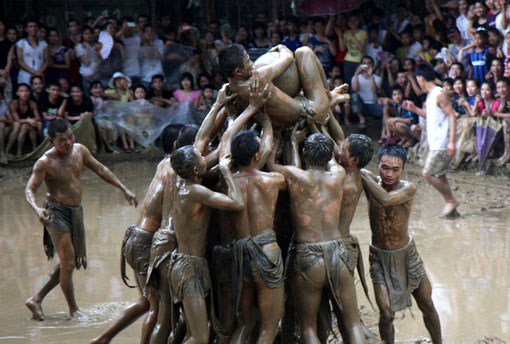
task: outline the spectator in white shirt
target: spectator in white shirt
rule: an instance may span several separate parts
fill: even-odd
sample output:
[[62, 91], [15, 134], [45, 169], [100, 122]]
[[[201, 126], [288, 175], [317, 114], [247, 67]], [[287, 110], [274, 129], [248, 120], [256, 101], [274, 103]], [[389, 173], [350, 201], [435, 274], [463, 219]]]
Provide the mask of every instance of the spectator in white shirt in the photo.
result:
[[49, 58], [48, 46], [46, 42], [38, 39], [37, 37], [38, 29], [38, 23], [34, 20], [28, 20], [25, 26], [25, 30], [27, 34], [26, 38], [20, 40], [16, 43], [17, 55], [17, 61], [20, 67], [18, 77], [18, 82], [19, 84], [23, 83], [30, 84], [30, 78], [33, 76], [38, 75], [43, 77], [48, 66]]
[[141, 41], [140, 36], [137, 31], [137, 27], [132, 17], [127, 16], [123, 18], [122, 24], [122, 28], [116, 35], [122, 42], [124, 47], [123, 74], [129, 76], [135, 85], [141, 82], [140, 56], [141, 52]]
[[468, 4], [467, 0], [459, 0], [458, 3], [458, 9], [459, 15], [456, 19], [456, 25], [460, 33], [462, 39], [465, 40], [469, 39], [468, 34], [468, 29], [470, 22], [466, 15], [467, 14]]
[[157, 38], [156, 33], [152, 25], [148, 24], [144, 27], [143, 36], [141, 52], [141, 62], [142, 82], [147, 88], [150, 84], [153, 75], [159, 74], [163, 74], [162, 64], [161, 60], [163, 53], [164, 44], [161, 40]]
[[93, 36], [94, 34], [93, 29], [87, 26], [83, 30], [83, 40], [81, 44], [76, 45], [76, 56], [81, 62], [80, 70], [79, 70], [82, 77], [84, 90], [89, 90], [91, 83], [94, 79], [95, 74], [100, 61], [99, 53], [95, 49], [96, 45], [93, 41]]

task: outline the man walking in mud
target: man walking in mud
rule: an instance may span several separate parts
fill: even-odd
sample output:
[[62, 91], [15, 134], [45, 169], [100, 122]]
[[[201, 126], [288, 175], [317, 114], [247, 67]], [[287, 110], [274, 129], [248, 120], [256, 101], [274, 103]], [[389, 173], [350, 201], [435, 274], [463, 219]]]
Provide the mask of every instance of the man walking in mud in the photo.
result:
[[453, 110], [452, 104], [448, 96], [442, 89], [434, 83], [435, 77], [435, 72], [432, 66], [428, 63], [423, 63], [418, 66], [415, 73], [417, 81], [421, 89], [427, 91], [426, 110], [418, 108], [413, 102], [409, 101], [404, 102], [404, 108], [417, 114], [426, 119], [427, 141], [429, 149], [422, 173], [423, 177], [443, 196], [445, 203], [441, 216], [458, 216], [457, 208], [459, 204], [454, 197], [446, 176], [448, 171], [450, 162], [455, 153], [456, 120]]
[[380, 177], [376, 179], [368, 170], [362, 170], [362, 177], [369, 205], [369, 216], [372, 235], [369, 260], [370, 264], [370, 273], [374, 287], [377, 304], [380, 311], [379, 330], [381, 338], [384, 342], [390, 344], [394, 343], [394, 330], [393, 321], [395, 312], [411, 306], [411, 293], [415, 299], [419, 308], [423, 314], [424, 322], [434, 344], [442, 343], [440, 320], [431, 297], [432, 287], [414, 243], [408, 232], [408, 226], [412, 203], [417, 188], [413, 183], [400, 180], [406, 160], [406, 151], [399, 145], [388, 145], [381, 148], [378, 155], [379, 161], [378, 165]]
[[[136, 207], [137, 203], [134, 193], [127, 189], [113, 173], [93, 157], [87, 148], [80, 144], [74, 144], [74, 137], [69, 121], [62, 119], [52, 121], [47, 131], [54, 147], [45, 153], [36, 163], [25, 190], [27, 200], [34, 210], [44, 227], [44, 241], [45, 251], [48, 257], [52, 258], [56, 249], [60, 262], [50, 273], [49, 277], [38, 291], [24, 303], [32, 313], [34, 319], [44, 321], [44, 315], [41, 304], [45, 296], [55, 287], [60, 284], [68, 305], [71, 317], [77, 317], [82, 316], [75, 300], [72, 274], [75, 268], [87, 267], [87, 262], [82, 208], [81, 207], [82, 187], [80, 177], [84, 166], [88, 167], [104, 180], [120, 189], [129, 203]], [[36, 192], [44, 181], [47, 188], [45, 207], [38, 207]]]

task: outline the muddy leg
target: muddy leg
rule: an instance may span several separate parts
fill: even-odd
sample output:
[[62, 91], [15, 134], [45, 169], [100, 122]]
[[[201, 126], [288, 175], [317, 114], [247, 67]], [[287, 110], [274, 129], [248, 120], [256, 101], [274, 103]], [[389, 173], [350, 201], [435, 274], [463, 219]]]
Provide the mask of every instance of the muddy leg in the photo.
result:
[[250, 282], [244, 282], [242, 291], [241, 296], [239, 308], [240, 314], [237, 324], [236, 330], [232, 336], [231, 344], [241, 344], [247, 342], [256, 324], [255, 297], [256, 292], [254, 283]]
[[356, 343], [366, 343], [365, 337], [362, 330], [358, 309], [355, 286], [354, 285], [354, 279], [346, 267], [341, 273], [340, 280], [341, 289], [337, 291], [338, 297], [342, 306], [342, 322], [349, 337], [349, 343], [355, 344]]
[[171, 322], [172, 318], [171, 315], [173, 304], [171, 299], [169, 287], [167, 279], [167, 269], [161, 266], [157, 269], [158, 277], [158, 293], [160, 298], [159, 303], [157, 321], [151, 336], [150, 341], [151, 344], [166, 344], [170, 335], [172, 326]]
[[[157, 321], [159, 304], [155, 292], [151, 289], [146, 287], [146, 299], [149, 304], [149, 308], [148, 313], [143, 323], [142, 328], [141, 343], [149, 343], [151, 335], [155, 326]], [[146, 284], [146, 275], [142, 276], [137, 276], [139, 284], [143, 288]]]
[[444, 199], [446, 204], [442, 212], [442, 216], [446, 216], [454, 213], [456, 209], [459, 204], [457, 200], [453, 196], [452, 192], [447, 179], [445, 175], [437, 177], [432, 175], [423, 174], [424, 178], [442, 195]]
[[394, 314], [390, 310], [390, 304], [388, 291], [386, 286], [381, 284], [374, 284], [374, 290], [378, 307], [380, 312], [379, 327], [379, 331], [381, 340], [388, 344], [394, 344], [394, 336], [395, 332], [393, 322], [394, 318]]
[[18, 137], [17, 156], [20, 156], [22, 153], [25, 139], [26, 135], [29, 130], [29, 125], [27, 124], [22, 124], [20, 130], [19, 136]]
[[296, 337], [295, 333], [296, 323], [295, 304], [292, 283], [293, 282], [289, 279], [285, 281], [285, 295], [286, 293], [285, 302], [285, 306], [284, 315], [282, 321], [282, 344], [289, 344], [296, 343]]
[[413, 295], [421, 312], [422, 312], [425, 325], [429, 333], [434, 344], [442, 344], [440, 319], [434, 305], [431, 297], [432, 291], [431, 283], [426, 275], [422, 280], [419, 287], [413, 292]]
[[205, 298], [197, 297], [191, 297], [183, 296], [183, 304], [186, 323], [191, 335], [189, 337], [184, 343], [187, 344], [209, 344], [209, 331], [207, 309]]
[[28, 131], [29, 136], [32, 146], [32, 151], [36, 149], [37, 145], [37, 133], [36, 128], [32, 127], [29, 127], [29, 133]]
[[504, 144], [504, 152], [503, 156], [498, 159], [496, 163], [498, 166], [502, 166], [506, 164], [510, 159], [510, 127], [508, 123], [508, 121], [504, 120], [503, 123]]
[[25, 305], [29, 308], [33, 315], [33, 319], [44, 321], [44, 314], [41, 305], [44, 298], [47, 294], [59, 284], [60, 268], [60, 263], [54, 267], [56, 268], [51, 270], [48, 277], [43, 284], [39, 290], [33, 296], [26, 300]]
[[20, 123], [18, 122], [14, 122], [12, 125], [12, 129], [10, 134], [8, 138], [7, 144], [5, 152], [8, 154], [9, 154], [18, 136], [20, 128]]

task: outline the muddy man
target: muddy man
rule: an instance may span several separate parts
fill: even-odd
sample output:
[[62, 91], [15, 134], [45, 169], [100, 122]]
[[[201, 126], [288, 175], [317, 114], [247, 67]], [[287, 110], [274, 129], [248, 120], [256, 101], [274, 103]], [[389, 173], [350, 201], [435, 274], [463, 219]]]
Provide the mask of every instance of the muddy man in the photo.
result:
[[369, 204], [369, 217], [372, 234], [369, 259], [370, 263], [370, 271], [377, 303], [380, 312], [379, 329], [381, 339], [387, 343], [394, 343], [394, 330], [393, 321], [395, 312], [411, 306], [411, 293], [415, 299], [419, 308], [423, 314], [424, 322], [434, 344], [442, 343], [440, 320], [431, 298], [432, 288], [413, 240], [408, 233], [408, 226], [412, 203], [417, 187], [412, 183], [400, 179], [406, 160], [406, 151], [399, 145], [388, 145], [381, 148], [378, 154], [379, 161], [378, 165], [380, 177], [376, 179], [368, 170], [361, 170], [362, 178]]
[[[60, 284], [68, 305], [71, 317], [78, 317], [82, 315], [75, 300], [72, 274], [75, 268], [87, 267], [85, 239], [85, 232], [83, 222], [83, 214], [81, 206], [82, 188], [80, 177], [84, 166], [89, 168], [108, 183], [120, 189], [130, 204], [137, 206], [135, 194], [126, 188], [112, 172], [93, 157], [87, 148], [80, 144], [74, 144], [74, 137], [69, 121], [62, 119], [53, 120], [47, 130], [54, 147], [48, 151], [36, 162], [25, 190], [27, 200], [34, 210], [45, 229], [44, 234], [45, 251], [48, 257], [52, 258], [56, 249], [60, 262], [50, 273], [49, 277], [38, 291], [24, 303], [32, 313], [34, 319], [44, 321], [44, 316], [41, 306], [44, 297], [55, 287]], [[36, 192], [44, 181], [47, 188], [45, 207], [38, 207]]]
[[324, 288], [328, 291], [334, 308], [341, 311], [341, 315], [350, 343], [366, 343], [362, 332], [355, 292], [354, 279], [346, 265], [347, 255], [338, 227], [342, 202], [345, 170], [337, 164], [333, 156], [334, 142], [323, 134], [317, 133], [305, 139], [303, 147], [303, 156], [307, 169], [301, 169], [299, 157], [297, 157], [297, 135], [292, 135], [293, 155], [294, 166], [284, 166], [274, 163], [278, 144], [273, 149], [272, 155], [268, 162], [269, 170], [279, 172], [285, 176], [290, 195], [292, 218], [295, 230], [295, 243], [288, 255], [289, 265], [288, 271], [289, 281], [292, 285], [297, 316], [300, 326], [303, 343], [320, 343], [318, 335], [318, 316], [321, 320], [330, 318], [330, 310], [329, 303], [322, 299]]

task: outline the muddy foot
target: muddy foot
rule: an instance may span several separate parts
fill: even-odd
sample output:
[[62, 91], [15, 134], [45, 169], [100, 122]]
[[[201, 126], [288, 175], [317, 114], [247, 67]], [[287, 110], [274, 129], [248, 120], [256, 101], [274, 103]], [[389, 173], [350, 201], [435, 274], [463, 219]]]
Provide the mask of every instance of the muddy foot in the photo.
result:
[[100, 337], [97, 337], [93, 339], [88, 343], [91, 344], [105, 344], [109, 342], [109, 341]]
[[443, 209], [442, 213], [441, 214], [442, 217], [447, 217], [452, 215], [455, 213], [459, 214], [458, 213], [457, 210], [456, 210], [459, 205], [460, 204], [456, 201], [452, 201], [454, 202], [448, 202]]
[[40, 321], [44, 321], [45, 317], [41, 306], [41, 303], [36, 302], [31, 298], [24, 303], [27, 307], [32, 313], [32, 319]]
[[80, 320], [87, 320], [88, 318], [88, 316], [87, 316], [80, 311], [81, 310], [77, 310], [75, 311], [70, 313], [70, 315], [71, 319]]

